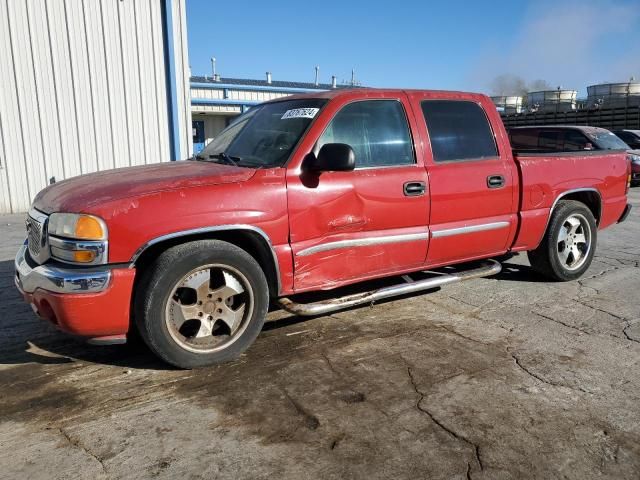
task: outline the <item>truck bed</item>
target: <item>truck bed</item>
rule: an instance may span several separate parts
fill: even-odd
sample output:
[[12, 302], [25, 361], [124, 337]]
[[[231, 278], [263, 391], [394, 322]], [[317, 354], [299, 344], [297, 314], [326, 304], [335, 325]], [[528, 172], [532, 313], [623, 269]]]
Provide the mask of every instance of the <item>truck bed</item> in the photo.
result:
[[517, 168], [521, 186], [520, 203], [520, 226], [512, 250], [517, 251], [528, 250], [537, 246], [542, 238], [547, 225], [551, 209], [561, 198], [570, 199], [580, 196], [582, 201], [587, 201], [592, 208], [601, 230], [617, 222], [626, 207], [628, 160], [624, 151], [601, 151], [537, 153], [514, 150], [513, 153]]

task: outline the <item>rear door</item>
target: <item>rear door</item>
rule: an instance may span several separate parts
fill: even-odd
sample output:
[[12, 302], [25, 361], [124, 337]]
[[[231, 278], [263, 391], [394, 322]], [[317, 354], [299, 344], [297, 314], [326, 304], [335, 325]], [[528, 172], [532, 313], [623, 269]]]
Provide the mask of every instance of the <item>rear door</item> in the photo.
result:
[[[518, 180], [514, 162], [504, 129], [500, 129], [500, 139], [494, 132], [482, 102], [485, 97], [469, 95], [452, 98], [451, 94], [440, 95], [436, 92], [413, 92], [411, 98], [425, 144], [425, 162], [429, 176], [431, 208], [430, 215], [430, 227], [431, 235], [427, 263], [431, 265], [462, 261], [504, 253], [512, 242], [517, 224]], [[501, 122], [494, 108], [491, 113], [493, 122]]]

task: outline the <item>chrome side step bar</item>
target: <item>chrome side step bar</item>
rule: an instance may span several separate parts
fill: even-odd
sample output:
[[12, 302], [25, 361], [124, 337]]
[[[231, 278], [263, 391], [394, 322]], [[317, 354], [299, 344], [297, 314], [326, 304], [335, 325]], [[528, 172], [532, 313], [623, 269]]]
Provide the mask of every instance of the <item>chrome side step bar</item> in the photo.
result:
[[502, 268], [500, 263], [494, 260], [487, 260], [484, 265], [473, 269], [449, 274], [444, 274], [436, 272], [438, 276], [416, 281], [408, 281], [407, 275], [402, 277], [408, 282], [366, 292], [349, 295], [338, 298], [312, 303], [297, 303], [286, 297], [281, 298], [277, 301], [281, 307], [288, 312], [302, 316], [316, 316], [351, 307], [372, 302], [383, 299], [421, 291], [467, 280], [495, 275], [501, 272]]

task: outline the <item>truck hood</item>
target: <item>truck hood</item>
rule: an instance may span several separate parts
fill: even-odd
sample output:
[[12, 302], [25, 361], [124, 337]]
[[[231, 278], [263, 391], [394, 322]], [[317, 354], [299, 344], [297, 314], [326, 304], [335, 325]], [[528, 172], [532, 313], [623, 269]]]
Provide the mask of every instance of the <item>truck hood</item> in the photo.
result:
[[55, 212], [82, 212], [94, 205], [130, 197], [146, 195], [162, 191], [175, 190], [208, 185], [214, 185], [247, 181], [255, 174], [255, 169], [230, 166], [208, 162], [186, 161], [165, 163], [115, 169], [84, 175], [59, 182], [44, 189], [36, 196], [33, 205], [36, 209], [48, 214]]

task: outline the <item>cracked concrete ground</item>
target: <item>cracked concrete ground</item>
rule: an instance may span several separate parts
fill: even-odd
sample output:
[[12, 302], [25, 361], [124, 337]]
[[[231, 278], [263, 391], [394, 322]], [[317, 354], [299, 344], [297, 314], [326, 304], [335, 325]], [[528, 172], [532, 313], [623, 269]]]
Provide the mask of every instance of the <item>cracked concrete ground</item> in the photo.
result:
[[237, 479], [276, 478], [584, 479], [595, 478], [636, 479], [640, 478], [640, 188], [630, 194], [635, 210], [627, 222], [601, 233], [595, 263], [580, 282], [550, 283], [530, 272], [525, 255], [508, 260], [501, 275], [439, 290], [305, 321], [276, 311], [253, 347], [235, 363], [194, 371], [178, 371], [164, 366], [141, 346], [92, 347], [60, 333], [36, 318], [14, 289], [12, 258], [23, 237], [22, 215], [0, 218], [0, 478], [93, 478], [204, 478]]

